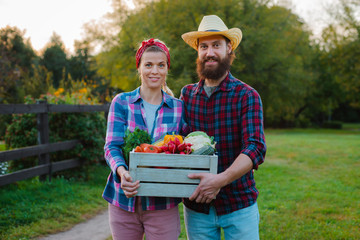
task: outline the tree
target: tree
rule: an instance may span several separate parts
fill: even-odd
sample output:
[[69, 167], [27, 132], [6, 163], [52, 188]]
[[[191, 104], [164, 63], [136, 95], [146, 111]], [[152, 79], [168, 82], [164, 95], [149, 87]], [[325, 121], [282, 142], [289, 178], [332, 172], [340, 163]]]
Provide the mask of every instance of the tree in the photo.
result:
[[55, 88], [59, 86], [60, 81], [64, 78], [65, 81], [67, 78], [67, 67], [68, 63], [66, 54], [64, 46], [59, 35], [58, 35], [54, 32], [51, 38], [50, 42], [44, 52], [41, 63], [45, 66], [47, 70], [51, 72], [53, 76], [53, 81], [52, 81]]
[[[329, 11], [334, 20], [322, 33], [323, 44], [321, 50], [319, 61], [313, 64], [323, 64], [319, 71], [322, 85], [318, 84], [318, 87], [323, 87], [323, 99], [327, 100], [326, 112], [329, 120], [334, 120], [331, 115], [335, 114], [336, 120], [349, 121], [358, 121], [360, 114], [360, 57], [360, 24], [359, 19], [356, 14], [360, 11], [360, 0], [341, 0], [340, 5], [330, 9], [335, 11]], [[325, 90], [323, 86], [327, 86]]]
[[286, 8], [275, 6], [270, 6], [269, 1], [253, 0], [215, 0], [211, 1], [191, 0], [184, 0], [134, 1], [136, 6], [141, 6], [132, 12], [121, 7], [122, 1], [114, 0], [114, 12], [109, 16], [118, 27], [117, 34], [107, 38], [106, 50], [97, 56], [98, 72], [101, 76], [111, 80], [111, 85], [127, 91], [140, 85], [135, 65], [135, 53], [142, 40], [152, 37], [161, 39], [169, 46], [172, 60], [172, 64], [167, 81], [169, 86], [174, 90], [176, 96], [178, 96], [182, 87], [186, 84], [198, 81], [195, 61], [197, 53], [180, 38], [183, 33], [196, 30], [203, 16], [209, 14], [215, 14], [222, 18], [228, 27], [239, 27], [243, 32], [243, 39], [239, 47], [236, 51], [237, 58], [234, 62], [231, 71], [235, 76], [257, 89], [262, 97], [264, 104], [264, 110], [267, 125], [278, 126], [292, 126], [306, 104], [306, 100], [312, 93], [311, 85], [314, 79], [310, 64], [313, 54], [309, 39], [310, 33], [304, 30], [303, 24], [296, 15]]
[[314, 80], [314, 76], [310, 64], [313, 55], [313, 51], [309, 39], [310, 33], [304, 30], [303, 23], [289, 10], [285, 8], [277, 6], [268, 7], [267, 5], [252, 5], [252, 1], [244, 1], [243, 10], [241, 14], [243, 23], [243, 32], [244, 38], [237, 51], [239, 63], [235, 64], [232, 69], [242, 80], [248, 83], [256, 89], [260, 94], [262, 98], [264, 106], [265, 122], [266, 126], [274, 126], [283, 127], [294, 126], [301, 113], [307, 106], [306, 102], [313, 90], [310, 86]]
[[75, 45], [75, 55], [71, 56], [69, 60], [68, 70], [73, 80], [79, 81], [84, 80], [85, 82], [90, 79], [90, 80], [94, 78], [96, 73], [96, 71], [92, 69], [93, 61], [91, 56], [89, 55], [90, 47], [86, 41], [82, 42], [77, 41]]
[[23, 95], [18, 87], [22, 85], [22, 76], [25, 74], [32, 74], [32, 63], [36, 60], [36, 56], [31, 46], [29, 41], [24, 38], [25, 31], [20, 31], [17, 27], [13, 27], [7, 26], [7, 27], [0, 29], [0, 99], [0, 103], [9, 103], [22, 102]]
[[340, 39], [336, 37], [336, 32], [332, 32], [333, 36], [332, 40], [335, 47], [328, 52], [337, 60], [334, 66], [334, 73], [336, 81], [345, 89], [346, 95], [346, 99], [350, 102], [351, 106], [360, 109], [360, 56], [360, 19], [356, 17], [360, 10], [360, 0], [342, 0], [341, 3], [340, 12], [335, 16], [338, 21], [338, 25], [343, 31]]
[[[23, 102], [23, 97], [24, 97], [26, 88], [23, 87], [26, 82], [26, 76], [31, 76], [34, 72], [32, 66], [33, 62], [35, 62], [37, 57], [34, 52], [30, 44], [29, 40], [23, 38], [26, 31], [22, 31], [16, 27], [7, 26], [0, 29], [0, 103], [19, 103]], [[2, 139], [5, 134], [6, 124], [10, 122], [11, 119], [11, 115], [0, 115], [0, 139]]]

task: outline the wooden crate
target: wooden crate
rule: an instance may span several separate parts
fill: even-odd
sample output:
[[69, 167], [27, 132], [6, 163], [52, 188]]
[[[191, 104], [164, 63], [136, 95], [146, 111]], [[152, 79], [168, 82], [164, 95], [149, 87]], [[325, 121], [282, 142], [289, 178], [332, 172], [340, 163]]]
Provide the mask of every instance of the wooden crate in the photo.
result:
[[140, 153], [130, 152], [130, 174], [134, 181], [140, 180], [140, 185], [137, 196], [175, 197], [190, 197], [200, 181], [199, 179], [191, 179], [187, 177], [188, 174], [193, 173], [211, 173], [216, 174], [217, 172], [218, 157], [215, 155], [191, 155], [169, 154]]

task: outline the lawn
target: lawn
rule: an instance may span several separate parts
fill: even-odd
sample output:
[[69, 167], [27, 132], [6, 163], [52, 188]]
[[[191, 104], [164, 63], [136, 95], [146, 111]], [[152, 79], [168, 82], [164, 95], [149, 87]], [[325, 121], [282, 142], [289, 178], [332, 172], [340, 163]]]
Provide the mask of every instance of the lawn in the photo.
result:
[[359, 167], [360, 163], [360, 132], [356, 132], [336, 130], [271, 130], [266, 132], [268, 150], [265, 162], [256, 173], [256, 181], [260, 193], [258, 201], [261, 216], [260, 233], [262, 239], [360, 239], [360, 226], [360, 191], [359, 187], [360, 179]]
[[[360, 131], [353, 131], [353, 127], [348, 130], [266, 130], [266, 138], [268, 149], [265, 161], [255, 173], [256, 182], [260, 192], [258, 203], [261, 217], [260, 224], [260, 235], [262, 239], [360, 239], [359, 221], [360, 217], [360, 174], [359, 170], [360, 160]], [[101, 195], [108, 171], [106, 166], [99, 166], [92, 169], [90, 182], [60, 179], [55, 179], [50, 183], [40, 183], [35, 179], [4, 187], [0, 189], [0, 239], [28, 239], [64, 229], [93, 215], [100, 210], [106, 208], [106, 204]], [[181, 214], [182, 231], [180, 239], [186, 239], [186, 235]]]

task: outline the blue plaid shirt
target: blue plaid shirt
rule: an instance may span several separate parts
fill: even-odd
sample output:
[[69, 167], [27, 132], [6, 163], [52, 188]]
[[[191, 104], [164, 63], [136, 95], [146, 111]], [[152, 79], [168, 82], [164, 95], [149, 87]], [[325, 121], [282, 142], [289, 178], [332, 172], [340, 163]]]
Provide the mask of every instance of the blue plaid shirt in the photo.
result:
[[[227, 76], [214, 91], [209, 98], [204, 89], [204, 79], [198, 83], [185, 86], [182, 90], [180, 99], [184, 101], [187, 122], [191, 131], [204, 131], [210, 136], [214, 136], [214, 140], [217, 142], [216, 146], [218, 154], [218, 173], [223, 172], [231, 165], [240, 153], [246, 154], [252, 161], [255, 170], [264, 160], [266, 149], [263, 125], [263, 120], [262, 103], [259, 95], [253, 88], [228, 74]], [[216, 209], [218, 215], [226, 214], [251, 205], [256, 202], [258, 191], [255, 186], [253, 169], [239, 179], [234, 181], [221, 189], [215, 200], [211, 203]], [[184, 198], [184, 204], [195, 211], [209, 213], [209, 204], [199, 204]]]
[[[182, 130], [187, 127], [183, 119], [183, 102], [163, 92], [163, 99], [161, 104], [156, 113], [154, 127], [152, 133], [147, 129], [145, 111], [140, 93], [140, 87], [131, 92], [121, 93], [113, 98], [109, 111], [107, 127], [106, 142], [104, 147], [105, 153], [105, 158], [111, 170], [105, 189], [103, 193], [103, 198], [110, 203], [127, 211], [135, 212], [135, 197], [128, 199], [125, 195], [120, 187], [120, 179], [115, 170], [121, 165], [128, 169], [124, 159], [121, 147], [124, 143], [125, 130], [129, 129], [132, 133], [136, 126], [143, 130], [147, 130], [151, 136], [154, 143], [156, 141], [165, 134], [170, 133], [180, 134]], [[142, 207], [143, 210], [159, 210], [173, 208], [182, 200], [178, 198], [148, 197], [141, 197]]]

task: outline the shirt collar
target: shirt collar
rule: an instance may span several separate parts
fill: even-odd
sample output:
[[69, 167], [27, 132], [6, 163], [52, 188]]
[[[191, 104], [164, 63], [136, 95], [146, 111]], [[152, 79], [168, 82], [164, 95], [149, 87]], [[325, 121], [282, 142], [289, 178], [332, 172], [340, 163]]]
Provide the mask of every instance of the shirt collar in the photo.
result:
[[[140, 94], [140, 87], [139, 87], [133, 91], [134, 95], [130, 98], [129, 102], [132, 104], [138, 101], [143, 101]], [[165, 104], [170, 108], [173, 108], [174, 106], [171, 97], [162, 90], [163, 99], [161, 105], [164, 103]]]
[[[230, 72], [229, 71], [225, 78], [215, 90], [216, 92], [219, 88], [219, 90], [224, 91], [229, 91], [233, 88], [231, 84], [231, 82], [234, 78]], [[195, 94], [201, 93], [203, 89], [205, 81], [204, 79], [201, 79], [198, 84], [195, 90]]]

